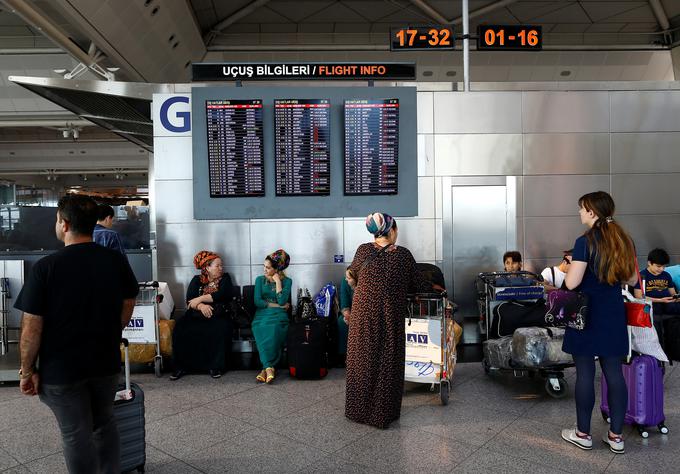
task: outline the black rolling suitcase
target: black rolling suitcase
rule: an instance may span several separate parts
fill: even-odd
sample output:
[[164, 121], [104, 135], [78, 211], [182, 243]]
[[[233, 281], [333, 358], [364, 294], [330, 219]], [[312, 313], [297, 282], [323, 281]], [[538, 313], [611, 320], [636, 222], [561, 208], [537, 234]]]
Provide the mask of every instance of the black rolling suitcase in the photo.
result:
[[329, 366], [328, 353], [329, 338], [328, 319], [320, 318], [295, 322], [291, 322], [288, 332], [287, 345], [289, 371], [291, 376], [300, 379], [318, 379], [327, 376]]
[[[144, 472], [146, 459], [145, 446], [145, 418], [144, 393], [138, 385], [130, 382], [130, 374], [128, 352], [128, 339], [123, 339], [125, 358], [125, 384], [119, 385], [114, 407], [114, 418], [116, 422], [120, 439], [121, 463], [120, 461], [121, 472], [133, 471]], [[119, 396], [126, 393], [132, 394], [125, 397], [132, 397], [128, 399]]]

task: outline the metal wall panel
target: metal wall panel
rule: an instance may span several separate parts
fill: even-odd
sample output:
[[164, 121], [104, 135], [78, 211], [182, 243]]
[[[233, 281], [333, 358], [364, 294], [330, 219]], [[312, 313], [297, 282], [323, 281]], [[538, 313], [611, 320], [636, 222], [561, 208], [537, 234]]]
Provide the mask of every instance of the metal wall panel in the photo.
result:
[[[298, 265], [290, 265], [286, 272], [287, 276], [291, 278], [292, 282], [292, 301], [294, 305], [297, 304], [297, 289], [301, 287], [308, 289], [313, 296], [320, 290], [323, 285], [332, 282], [339, 288], [346, 268], [350, 263], [344, 264]], [[262, 274], [262, 266], [252, 266], [253, 283], [257, 276]]]
[[637, 252], [645, 255], [652, 249], [658, 247], [665, 249], [670, 254], [680, 254], [680, 240], [678, 237], [680, 234], [680, 216], [617, 215], [616, 218], [623, 227], [629, 232], [635, 243]]
[[612, 116], [611, 125], [612, 132], [647, 132], [680, 131], [680, 91], [623, 91], [619, 92], [610, 92], [611, 100], [611, 112]]
[[[435, 219], [407, 218], [397, 218], [399, 232], [397, 244], [409, 249], [417, 261], [432, 261], [436, 260], [436, 241], [435, 237], [436, 229], [436, 224]], [[344, 249], [345, 261], [348, 264], [353, 260], [355, 252], [359, 245], [373, 241], [373, 236], [367, 232], [363, 219], [345, 219], [344, 228]]]
[[443, 177], [435, 177], [435, 217], [440, 219], [443, 218], [443, 211], [442, 207], [443, 201], [443, 187], [442, 183]]
[[433, 126], [434, 112], [433, 107], [434, 96], [434, 92], [417, 92], [417, 133], [434, 133], [434, 124]]
[[525, 175], [572, 174], [606, 174], [610, 171], [609, 148], [609, 133], [593, 134], [585, 133], [571, 134], [525, 134], [523, 138], [524, 150], [523, 170]]
[[436, 261], [441, 261], [444, 259], [443, 254], [443, 219], [436, 219], [435, 224], [435, 257]]
[[[291, 263], [300, 264], [322, 264], [332, 262], [335, 254], [342, 254], [343, 244], [343, 226], [342, 221], [338, 220], [329, 221], [325, 220], [317, 220], [313, 221], [291, 221], [287, 222], [251, 221], [251, 261], [259, 265], [267, 255], [280, 248], [288, 252], [291, 258]], [[245, 248], [240, 250], [245, 252]]]
[[609, 92], [593, 92], [584, 91], [580, 92], [522, 92], [522, 112], [523, 132], [528, 133], [553, 133], [576, 132], [609, 132]]
[[192, 137], [179, 137], [156, 137], [154, 141], [154, 147], [156, 160], [154, 166], [155, 179], [162, 180], [185, 179], [193, 179], [192, 148]]
[[403, 218], [397, 220], [399, 232], [397, 244], [409, 249], [416, 261], [432, 261], [436, 260], [436, 255], [435, 248], [436, 242], [435, 238], [436, 228], [436, 224], [435, 219]]
[[578, 216], [578, 198], [587, 193], [600, 190], [609, 192], [609, 175], [567, 175], [563, 176], [524, 176], [524, 216]]
[[576, 239], [585, 232], [586, 228], [580, 221], [578, 214], [575, 212], [573, 217], [525, 217], [524, 223], [525, 227], [525, 250], [524, 259], [535, 259], [539, 258], [548, 259], [559, 259], [563, 254], [563, 250], [572, 248]]
[[170, 181], [157, 180], [155, 183], [155, 201], [149, 204], [156, 207], [156, 224], [171, 223], [186, 223], [193, 222], [193, 181], [189, 180], [168, 180]]
[[493, 175], [511, 175], [522, 174], [522, 136], [518, 134], [470, 134], [468, 135], [435, 135], [435, 172], [436, 176]]
[[435, 167], [434, 146], [434, 135], [430, 134], [419, 134], [417, 139], [418, 141], [418, 176], [434, 176]]
[[25, 279], [24, 264], [24, 260], [0, 260], [0, 278], [9, 278], [9, 288], [11, 297], [8, 301], [9, 308], [9, 312], [7, 320], [10, 327], [20, 327], [22, 312], [14, 307], [14, 304], [23, 286]]
[[[678, 159], [678, 150], [680, 150], [680, 133], [615, 133], [611, 134], [611, 163], [612, 173], [680, 173], [680, 159]], [[680, 115], [676, 120], [680, 120]]]
[[224, 265], [251, 265], [250, 254], [247, 250], [250, 246], [250, 224], [246, 221], [231, 221], [229, 222], [199, 222], [183, 224], [163, 224], [157, 226], [157, 234], [159, 241], [163, 242], [163, 248], [158, 254], [158, 265], [162, 267], [183, 266], [192, 265], [193, 257], [199, 250], [211, 250], [221, 255]]
[[[199, 272], [192, 266], [183, 266], [181, 267], [158, 267], [159, 281], [163, 281], [167, 282], [176, 307], [176, 315], [187, 307], [185, 305], [186, 291], [191, 279]], [[242, 286], [251, 284], [251, 266], [226, 266], [223, 271], [228, 273], [234, 285]]]
[[418, 177], [418, 218], [435, 218], [435, 177]]
[[435, 93], [434, 108], [434, 133], [497, 133], [504, 134], [521, 133], [521, 99], [521, 92], [478, 92], [472, 93], [450, 92]]
[[615, 175], [611, 176], [612, 184], [612, 195], [616, 204], [617, 214], [680, 214], [680, 202], [677, 197], [678, 182], [680, 184], [680, 174], [654, 174], [639, 175]]

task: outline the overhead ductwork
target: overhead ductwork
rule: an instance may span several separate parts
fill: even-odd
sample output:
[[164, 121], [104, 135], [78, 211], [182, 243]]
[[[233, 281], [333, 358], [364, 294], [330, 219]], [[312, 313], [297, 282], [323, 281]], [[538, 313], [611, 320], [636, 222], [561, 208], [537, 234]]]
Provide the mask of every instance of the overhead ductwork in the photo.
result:
[[109, 81], [85, 81], [17, 76], [10, 76], [9, 80], [76, 114], [81, 118], [112, 132], [150, 151], [153, 151], [153, 128], [151, 116], [151, 103], [153, 94], [172, 92], [168, 85], [158, 84], [132, 83]]

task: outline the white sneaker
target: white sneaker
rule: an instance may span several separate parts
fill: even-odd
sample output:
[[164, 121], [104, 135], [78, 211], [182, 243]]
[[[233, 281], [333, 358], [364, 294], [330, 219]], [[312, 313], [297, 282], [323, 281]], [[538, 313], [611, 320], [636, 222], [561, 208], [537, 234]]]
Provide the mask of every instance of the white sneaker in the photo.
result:
[[592, 435], [586, 435], [583, 437], [577, 434], [576, 429], [564, 429], [561, 433], [562, 438], [566, 441], [575, 445], [580, 448], [584, 450], [592, 450]]
[[622, 454], [625, 452], [624, 447], [624, 442], [622, 437], [618, 436], [611, 438], [608, 431], [604, 433], [604, 434], [602, 439], [604, 443], [608, 445], [611, 451], [616, 454]]

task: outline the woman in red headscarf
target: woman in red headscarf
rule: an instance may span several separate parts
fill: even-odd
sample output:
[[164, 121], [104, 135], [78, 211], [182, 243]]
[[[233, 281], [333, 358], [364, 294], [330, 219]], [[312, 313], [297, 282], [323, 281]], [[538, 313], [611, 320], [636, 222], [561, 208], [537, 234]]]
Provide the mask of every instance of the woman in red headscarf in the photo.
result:
[[234, 291], [229, 275], [223, 272], [222, 261], [219, 255], [213, 252], [201, 251], [194, 256], [194, 266], [201, 271], [200, 275], [194, 276], [189, 285], [186, 298], [187, 310], [184, 316], [178, 320], [173, 333], [173, 350], [174, 372], [169, 379], [177, 380], [188, 372], [209, 372], [212, 378], [219, 378], [226, 369], [227, 363], [226, 359], [231, 347], [232, 333], [232, 326], [225, 306], [232, 298]]

